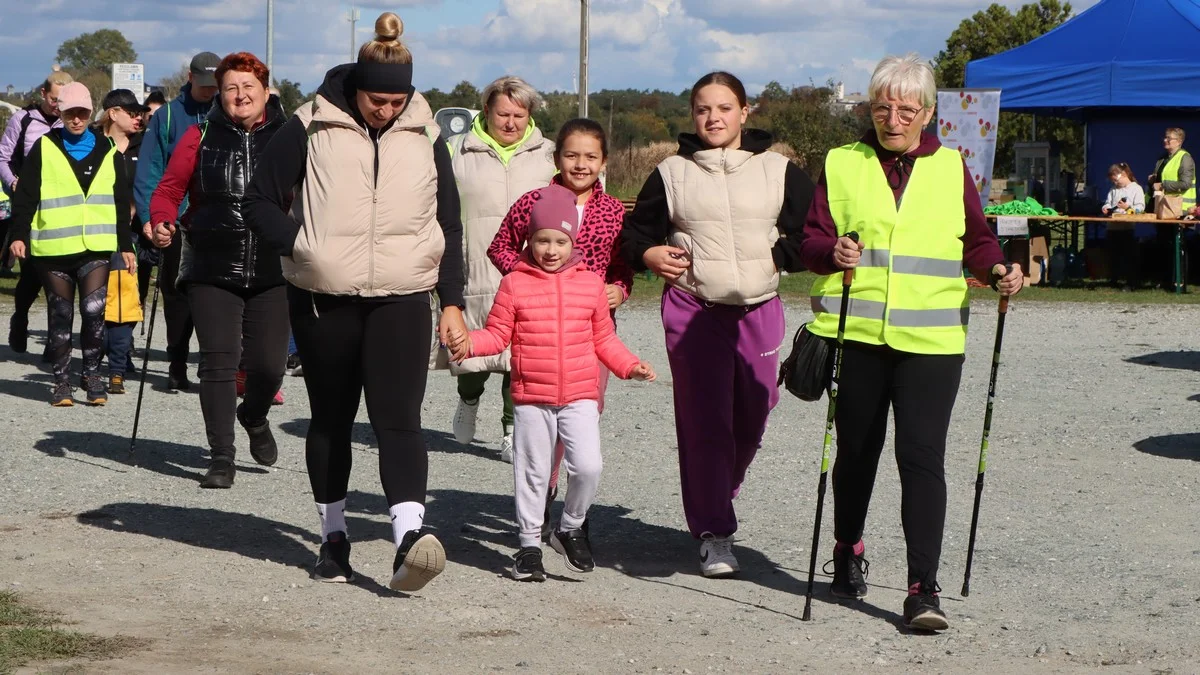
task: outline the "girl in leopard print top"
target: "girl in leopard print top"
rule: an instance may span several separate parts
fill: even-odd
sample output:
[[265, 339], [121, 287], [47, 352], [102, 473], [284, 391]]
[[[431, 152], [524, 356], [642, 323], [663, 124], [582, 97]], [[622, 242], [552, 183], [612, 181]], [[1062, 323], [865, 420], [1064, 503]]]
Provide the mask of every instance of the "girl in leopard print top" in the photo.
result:
[[[626, 210], [621, 201], [605, 193], [599, 179], [607, 158], [607, 143], [603, 128], [596, 122], [585, 119], [574, 119], [562, 125], [556, 142], [555, 159], [559, 172], [552, 180], [576, 193], [581, 225], [576, 240], [576, 250], [581, 253], [587, 268], [605, 279], [610, 310], [614, 311], [630, 297], [633, 281], [633, 271], [616, 249]], [[510, 209], [487, 252], [490, 259], [502, 274], [507, 274], [515, 268], [527, 240], [532, 206], [541, 198], [541, 189], [528, 192], [517, 200]]]
[[[607, 157], [607, 142], [604, 130], [598, 123], [587, 119], [572, 119], [562, 126], [556, 139], [555, 160], [559, 173], [551, 181], [575, 192], [580, 225], [575, 240], [575, 250], [581, 254], [587, 267], [605, 280], [610, 311], [615, 315], [616, 309], [629, 298], [633, 284], [633, 270], [619, 253], [618, 244], [625, 217], [624, 205], [616, 198], [604, 192], [599, 176], [604, 170]], [[528, 238], [532, 207], [541, 197], [542, 189], [527, 192], [513, 204], [487, 252], [490, 259], [502, 274], [508, 274], [515, 268]], [[551, 505], [556, 497], [559, 472], [564, 450], [560, 441], [555, 447], [550, 485], [543, 522], [543, 538], [549, 535]], [[609, 371], [597, 360], [600, 412], [604, 410], [604, 400]], [[586, 519], [583, 528], [586, 537], [588, 527]]]

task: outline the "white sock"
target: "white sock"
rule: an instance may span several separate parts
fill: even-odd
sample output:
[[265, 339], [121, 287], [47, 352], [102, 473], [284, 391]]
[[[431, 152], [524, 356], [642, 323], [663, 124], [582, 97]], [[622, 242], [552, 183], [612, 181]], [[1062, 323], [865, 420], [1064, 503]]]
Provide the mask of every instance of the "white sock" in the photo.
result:
[[421, 529], [425, 511], [424, 505], [416, 502], [405, 502], [390, 506], [389, 510], [391, 517], [395, 546], [399, 549], [405, 534], [411, 531]]
[[327, 541], [331, 533], [336, 532], [347, 533], [347, 528], [344, 517], [345, 505], [346, 501], [343, 499], [336, 502], [328, 504], [316, 504], [321, 523], [322, 542]]

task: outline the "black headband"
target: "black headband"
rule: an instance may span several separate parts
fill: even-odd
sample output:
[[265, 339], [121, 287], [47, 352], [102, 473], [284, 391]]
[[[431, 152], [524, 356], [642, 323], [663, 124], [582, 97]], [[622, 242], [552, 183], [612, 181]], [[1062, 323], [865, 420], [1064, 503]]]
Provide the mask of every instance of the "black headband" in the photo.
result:
[[413, 68], [412, 64], [392, 64], [373, 62], [357, 61], [354, 68], [354, 79], [356, 88], [361, 91], [376, 93], [395, 94], [408, 94], [412, 89], [412, 78]]

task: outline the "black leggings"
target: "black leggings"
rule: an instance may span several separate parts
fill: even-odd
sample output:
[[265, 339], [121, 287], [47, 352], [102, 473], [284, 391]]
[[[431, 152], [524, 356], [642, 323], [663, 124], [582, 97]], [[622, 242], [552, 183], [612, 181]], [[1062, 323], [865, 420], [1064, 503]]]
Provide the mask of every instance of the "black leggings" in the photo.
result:
[[167, 350], [171, 375], [183, 375], [186, 371], [191, 339], [194, 331], [194, 324], [187, 294], [177, 288], [182, 247], [181, 238], [177, 235], [168, 247], [160, 250], [160, 260], [159, 273], [162, 277], [160, 290], [167, 330]]
[[26, 257], [21, 263], [19, 278], [14, 291], [14, 316], [20, 317], [19, 321], [27, 324], [28, 314], [44, 285], [42, 278], [30, 257]]
[[289, 330], [287, 301], [284, 286], [260, 290], [234, 291], [208, 284], [192, 283], [187, 288], [191, 316], [196, 317], [196, 329], [200, 350], [200, 400], [209, 444], [214, 453], [232, 454], [234, 450], [234, 424], [237, 402], [235, 378], [240, 363], [246, 371], [245, 418], [253, 425], [266, 419], [274, 396], [282, 381], [286, 361]]
[[833, 473], [836, 540], [851, 545], [861, 540], [885, 437], [889, 406], [895, 415], [895, 451], [901, 483], [901, 517], [907, 548], [909, 585], [919, 582], [935, 585], [941, 552], [946, 508], [946, 491], [944, 465], [948, 427], [959, 384], [964, 357], [960, 355], [923, 355], [900, 352], [887, 348], [848, 343], [843, 360], [836, 417], [838, 447]]
[[325, 504], [345, 499], [352, 467], [351, 436], [361, 396], [365, 392], [367, 413], [379, 445], [379, 474], [389, 506], [405, 502], [425, 503], [428, 461], [421, 425], [421, 410], [425, 392], [430, 349], [431, 317], [428, 293], [381, 302], [315, 294], [288, 285], [292, 331], [304, 369], [304, 379], [312, 411], [306, 443], [307, 467], [315, 502]]
[[83, 377], [97, 376], [104, 344], [104, 317], [109, 267], [109, 259], [89, 261], [70, 271], [51, 270], [38, 266], [48, 303], [49, 352], [52, 362], [55, 382], [59, 384], [68, 382], [72, 347], [72, 332], [75, 296], [78, 289], [81, 319], [80, 344], [83, 357]]

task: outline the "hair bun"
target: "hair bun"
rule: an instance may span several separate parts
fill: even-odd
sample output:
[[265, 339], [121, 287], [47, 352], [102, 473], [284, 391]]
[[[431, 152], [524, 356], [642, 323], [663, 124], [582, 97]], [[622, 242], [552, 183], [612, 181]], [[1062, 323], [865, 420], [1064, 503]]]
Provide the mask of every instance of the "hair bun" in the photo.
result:
[[379, 16], [375, 23], [376, 40], [380, 42], [389, 42], [398, 40], [403, 33], [403, 22], [398, 15], [392, 12], [385, 12]]

